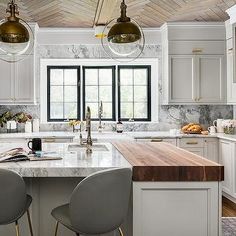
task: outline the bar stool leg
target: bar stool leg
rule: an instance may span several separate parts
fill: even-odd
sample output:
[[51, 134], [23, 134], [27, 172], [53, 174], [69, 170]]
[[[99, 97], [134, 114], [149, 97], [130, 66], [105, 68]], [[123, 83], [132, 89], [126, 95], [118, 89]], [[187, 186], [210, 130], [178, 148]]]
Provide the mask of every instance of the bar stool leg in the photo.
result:
[[19, 236], [20, 235], [19, 230], [19, 228], [18, 221], [15, 221], [15, 224], [16, 236]]
[[124, 236], [122, 229], [119, 227], [119, 230], [118, 228], [120, 235], [120, 236]]
[[59, 222], [57, 220], [55, 230], [55, 234], [53, 235], [57, 236], [58, 228]]
[[33, 236], [33, 231], [31, 219], [29, 211], [29, 208], [27, 211], [27, 215], [30, 232], [30, 235]]

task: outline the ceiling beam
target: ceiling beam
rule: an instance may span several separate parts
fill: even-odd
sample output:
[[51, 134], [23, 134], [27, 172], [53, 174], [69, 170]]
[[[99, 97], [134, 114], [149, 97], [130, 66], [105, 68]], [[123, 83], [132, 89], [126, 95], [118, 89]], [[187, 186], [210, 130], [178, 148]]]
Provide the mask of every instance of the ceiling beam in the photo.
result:
[[118, 0], [98, 0], [97, 8], [96, 11], [94, 21], [94, 25], [105, 24], [109, 22], [112, 18], [113, 13], [116, 6]]

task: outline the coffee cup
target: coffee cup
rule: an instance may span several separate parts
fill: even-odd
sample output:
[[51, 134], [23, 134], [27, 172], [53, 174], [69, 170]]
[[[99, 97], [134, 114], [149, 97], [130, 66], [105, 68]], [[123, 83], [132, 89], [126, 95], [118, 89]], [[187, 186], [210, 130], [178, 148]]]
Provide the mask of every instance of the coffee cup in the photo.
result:
[[216, 134], [216, 127], [214, 126], [210, 126], [208, 129], [209, 133], [212, 134]]
[[42, 142], [40, 138], [33, 138], [31, 142], [30, 140], [28, 143], [28, 148], [34, 153], [37, 151], [42, 151]]

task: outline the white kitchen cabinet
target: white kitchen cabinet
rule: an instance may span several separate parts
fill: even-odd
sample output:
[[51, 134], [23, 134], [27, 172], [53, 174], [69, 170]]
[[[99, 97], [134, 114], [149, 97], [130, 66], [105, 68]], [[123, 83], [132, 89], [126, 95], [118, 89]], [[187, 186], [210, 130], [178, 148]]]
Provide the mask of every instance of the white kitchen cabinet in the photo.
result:
[[208, 159], [217, 163], [219, 163], [219, 149], [218, 151], [219, 147], [219, 143], [217, 138], [205, 138], [204, 141], [204, 149], [203, 156]]
[[10, 104], [14, 102], [14, 85], [13, 72], [14, 72], [13, 68], [13, 64], [4, 61], [0, 61], [0, 73], [1, 71], [0, 80], [0, 104]]
[[133, 182], [133, 236], [169, 236], [173, 235], [178, 236], [221, 236], [221, 196], [220, 182]]
[[195, 87], [194, 83], [195, 81], [194, 74], [195, 76], [194, 69], [194, 57], [190, 55], [186, 55], [176, 56], [172, 55], [174, 56], [170, 56], [170, 88], [169, 86], [170, 92], [169, 90], [170, 96], [170, 102], [175, 103], [192, 103], [194, 99], [196, 96], [194, 88]]
[[236, 25], [234, 23], [232, 26], [228, 20], [225, 24], [227, 30], [226, 31], [226, 42], [227, 62], [227, 104], [230, 104], [235, 105], [236, 103], [236, 76], [235, 69], [236, 71], [235, 62], [235, 39], [235, 29]]
[[228, 42], [226, 43], [227, 47], [227, 104], [236, 104], [236, 84], [234, 81], [234, 63], [233, 42], [232, 38], [226, 41]]
[[[224, 72], [224, 56], [220, 55], [170, 55], [170, 60], [169, 64], [170, 68], [169, 75], [170, 75], [169, 92], [170, 96], [169, 100], [171, 104], [221, 104], [225, 102], [225, 96], [226, 88], [223, 76]], [[214, 87], [214, 89], [210, 88]]]
[[[18, 62], [12, 63], [7, 62], [0, 60], [0, 72], [1, 70], [0, 80], [1, 84], [0, 89], [0, 105], [4, 105], [11, 104], [15, 105], [24, 104], [35, 104], [35, 68], [34, 64], [35, 62], [34, 53], [33, 49], [32, 55], [28, 55], [24, 60]], [[35, 42], [36, 40], [36, 33], [38, 29], [37, 24], [30, 24], [35, 35]]]
[[187, 138], [182, 138], [178, 139], [178, 145], [179, 147], [196, 154], [212, 161], [219, 163], [218, 144], [218, 139], [209, 137], [209, 138], [194, 137], [194, 138], [189, 137]]
[[190, 152], [203, 157], [204, 153], [204, 147], [203, 149], [204, 143], [203, 138], [182, 138], [178, 140], [178, 145], [179, 147], [184, 149]]
[[0, 105], [11, 104], [35, 104], [35, 95], [34, 84], [35, 86], [34, 79], [35, 81], [34, 74], [34, 55], [30, 55], [23, 60], [15, 63], [9, 63], [4, 61], [0, 61], [1, 80], [0, 97]]
[[162, 34], [163, 49], [162, 54], [162, 105], [197, 104], [226, 104], [226, 84], [225, 80], [226, 74], [225, 39], [225, 28], [222, 23], [216, 24], [203, 25], [202, 23], [191, 23], [186, 25], [179, 23], [167, 23], [161, 28]]
[[218, 55], [198, 55], [196, 61], [197, 65], [196, 72], [199, 75], [195, 78], [198, 80], [196, 83], [198, 87], [199, 88], [195, 88], [198, 90], [197, 100], [198, 98], [197, 102], [202, 103], [224, 103], [225, 101], [226, 84], [224, 80], [225, 78], [223, 77], [225, 68], [224, 62], [225, 64], [224, 56]]
[[220, 164], [224, 165], [224, 180], [222, 183], [222, 188], [224, 192], [230, 195], [233, 195], [233, 172], [235, 172], [233, 164], [234, 163], [232, 149], [232, 142], [224, 140], [220, 140], [219, 143], [219, 158]]
[[22, 104], [34, 104], [35, 102], [35, 91], [34, 84], [35, 86], [34, 79], [34, 55], [30, 55], [25, 59], [23, 61], [17, 62], [14, 69], [15, 69], [15, 102]]

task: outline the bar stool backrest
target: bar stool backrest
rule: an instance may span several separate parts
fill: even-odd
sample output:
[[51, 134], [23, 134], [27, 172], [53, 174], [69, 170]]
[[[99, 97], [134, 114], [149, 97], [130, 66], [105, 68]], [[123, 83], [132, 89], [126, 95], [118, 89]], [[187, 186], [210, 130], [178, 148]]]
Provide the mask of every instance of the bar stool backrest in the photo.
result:
[[132, 172], [130, 168], [120, 168], [118, 169], [112, 169], [95, 173], [95, 174], [89, 176], [79, 183], [72, 193], [70, 204], [70, 216], [73, 227], [78, 230], [78, 232], [86, 234], [100, 234], [110, 232], [118, 228], [122, 223], [127, 214], [131, 190]]
[[24, 181], [21, 176], [14, 172], [9, 170], [4, 169], [0, 169], [0, 225], [8, 224], [14, 222], [14, 221], [22, 212], [25, 206], [26, 200], [26, 189]]

